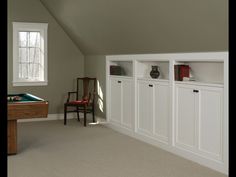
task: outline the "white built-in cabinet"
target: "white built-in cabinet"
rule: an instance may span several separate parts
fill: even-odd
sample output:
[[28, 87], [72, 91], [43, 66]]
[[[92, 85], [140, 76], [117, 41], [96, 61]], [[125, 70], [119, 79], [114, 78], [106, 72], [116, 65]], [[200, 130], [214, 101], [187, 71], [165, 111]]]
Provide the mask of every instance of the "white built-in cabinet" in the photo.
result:
[[138, 126], [137, 128], [137, 132], [144, 134], [148, 136], [151, 136], [162, 142], [167, 143], [168, 143], [169, 125], [169, 114], [170, 110], [169, 97], [170, 92], [169, 91], [169, 83], [164, 81], [147, 81], [142, 79], [138, 79], [137, 88], [137, 102], [138, 106], [137, 117]]
[[219, 86], [203, 86], [188, 84], [177, 84], [175, 88], [175, 101], [176, 99], [175, 107], [176, 115], [175, 122], [175, 141], [176, 147], [178, 147], [189, 150], [191, 151], [216, 160], [222, 160], [222, 149], [223, 145], [222, 141], [223, 119], [223, 88]]
[[129, 129], [133, 129], [134, 125], [133, 120], [134, 112], [134, 108], [133, 89], [133, 80], [130, 78], [123, 78], [111, 76], [110, 79], [110, 120], [116, 123]]
[[[107, 56], [106, 63], [106, 79], [107, 99], [106, 101], [108, 126], [133, 137], [152, 144], [171, 152], [226, 174], [228, 173], [228, 52], [205, 52], [201, 53], [184, 53], [162, 54], [119, 55]], [[175, 73], [174, 66], [178, 64], [186, 64], [190, 66], [194, 81], [175, 81]], [[151, 66], [158, 65], [160, 69], [160, 75], [158, 79], [154, 79], [150, 77]], [[114, 75], [110, 74], [110, 65], [115, 65], [120, 66], [123, 70], [121, 75]]]

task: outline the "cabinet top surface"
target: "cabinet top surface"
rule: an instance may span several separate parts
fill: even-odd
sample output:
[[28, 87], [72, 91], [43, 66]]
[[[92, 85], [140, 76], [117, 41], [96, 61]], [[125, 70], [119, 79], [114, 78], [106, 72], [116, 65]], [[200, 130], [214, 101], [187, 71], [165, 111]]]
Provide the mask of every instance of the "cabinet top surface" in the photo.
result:
[[133, 77], [131, 76], [127, 76], [113, 75], [109, 75], [110, 78], [115, 78], [128, 79], [133, 79]]
[[204, 86], [219, 87], [223, 88], [224, 85], [221, 83], [210, 83], [204, 82], [190, 81], [175, 81], [175, 84], [179, 84], [182, 85], [180, 84], [193, 85]]

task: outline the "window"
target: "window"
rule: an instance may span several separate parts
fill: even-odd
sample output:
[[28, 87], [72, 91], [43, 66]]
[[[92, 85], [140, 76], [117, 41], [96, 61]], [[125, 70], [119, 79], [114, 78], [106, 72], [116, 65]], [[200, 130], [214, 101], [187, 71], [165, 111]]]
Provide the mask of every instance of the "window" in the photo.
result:
[[44, 23], [29, 23], [13, 22], [13, 86], [28, 86], [47, 85], [47, 28], [48, 24]]

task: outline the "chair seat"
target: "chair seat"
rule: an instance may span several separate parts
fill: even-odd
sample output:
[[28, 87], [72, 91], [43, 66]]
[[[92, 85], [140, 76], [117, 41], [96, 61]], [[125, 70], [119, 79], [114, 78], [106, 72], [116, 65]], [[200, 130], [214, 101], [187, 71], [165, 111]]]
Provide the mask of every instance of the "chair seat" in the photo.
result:
[[66, 103], [66, 104], [71, 105], [83, 105], [88, 104], [88, 100], [77, 100], [75, 101], [71, 101]]

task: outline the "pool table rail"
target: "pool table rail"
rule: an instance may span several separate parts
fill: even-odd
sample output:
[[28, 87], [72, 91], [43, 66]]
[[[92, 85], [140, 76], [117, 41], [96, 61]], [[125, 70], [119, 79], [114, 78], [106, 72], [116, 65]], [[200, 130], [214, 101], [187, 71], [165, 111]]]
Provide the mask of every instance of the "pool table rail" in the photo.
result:
[[8, 120], [24, 119], [37, 118], [47, 118], [48, 112], [48, 102], [46, 101], [41, 101], [37, 102], [33, 102], [15, 103], [9, 103], [8, 106]]

